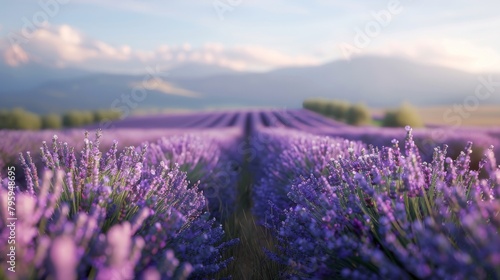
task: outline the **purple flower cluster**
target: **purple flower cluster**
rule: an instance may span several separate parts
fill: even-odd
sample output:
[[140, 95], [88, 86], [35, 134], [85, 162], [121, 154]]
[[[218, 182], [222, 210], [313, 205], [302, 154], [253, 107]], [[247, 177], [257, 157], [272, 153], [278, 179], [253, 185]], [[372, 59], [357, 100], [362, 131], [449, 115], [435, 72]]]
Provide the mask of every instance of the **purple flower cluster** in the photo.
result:
[[191, 186], [196, 185], [203, 193], [208, 202], [208, 206], [211, 214], [221, 220], [225, 219], [234, 211], [236, 196], [236, 190], [235, 186], [239, 177], [241, 161], [236, 152], [235, 147], [240, 135], [240, 130], [232, 130], [228, 129], [225, 134], [209, 132], [190, 133], [161, 138], [156, 142], [151, 144], [147, 151], [146, 160], [150, 165], [156, 165], [162, 163], [171, 167], [178, 165], [179, 169], [187, 173], [187, 178]]
[[[484, 153], [490, 145], [494, 145], [496, 149], [495, 153], [496, 157], [500, 157], [500, 128], [496, 127], [489, 127], [485, 128], [479, 127], [463, 127], [459, 128], [443, 127], [436, 127], [432, 128], [420, 128], [413, 131], [414, 140], [419, 148], [422, 158], [426, 161], [432, 161], [434, 147], [448, 144], [448, 155], [454, 157], [458, 156], [466, 144], [470, 141], [474, 142], [475, 147], [471, 158], [474, 168], [476, 168]], [[364, 128], [347, 126], [338, 128], [324, 128], [313, 130], [311, 133], [333, 137], [339, 137], [359, 141], [379, 147], [386, 146], [390, 146], [392, 140], [399, 137], [401, 129], [395, 128], [363, 127]]]
[[[178, 165], [160, 161], [157, 165], [146, 161], [147, 147], [138, 148], [127, 147], [119, 154], [117, 141], [105, 154], [100, 151], [100, 132], [92, 142], [86, 135], [82, 150], [78, 153], [71, 147], [54, 136], [51, 146], [44, 142], [40, 152], [47, 170], [41, 178], [30, 154], [20, 155], [27, 182], [25, 190], [19, 190], [16, 201], [18, 206], [17, 265], [16, 277], [27, 278], [84, 279], [88, 278], [103, 279], [168, 279], [205, 278], [225, 268], [232, 258], [225, 259], [221, 256], [224, 251], [239, 240], [224, 241], [224, 232], [221, 225], [206, 212], [206, 200], [197, 184], [190, 184], [185, 171], [181, 171]], [[0, 227], [1, 253], [7, 253], [8, 229], [3, 218]], [[6, 217], [6, 180], [0, 191], [0, 214]]]
[[[447, 158], [447, 147], [435, 148], [432, 162], [423, 161], [409, 128], [403, 151], [395, 139], [392, 147], [376, 148], [354, 152], [348, 156], [333, 158], [324, 175], [313, 174], [294, 183], [287, 196], [294, 206], [282, 209], [281, 222], [273, 225], [275, 234], [279, 242], [275, 252], [268, 254], [275, 260], [288, 266], [284, 274], [293, 279], [322, 279], [326, 278], [361, 279], [495, 279], [500, 277], [500, 214], [500, 169], [497, 165], [492, 149], [488, 150], [479, 165], [480, 170], [470, 169], [472, 143], [468, 144], [456, 159]], [[479, 171], [488, 174], [484, 180], [479, 178]]]
[[286, 195], [291, 189], [292, 185], [309, 176], [320, 176], [327, 173], [329, 164], [332, 160], [341, 157], [347, 157], [353, 153], [359, 153], [364, 146], [360, 143], [348, 141], [343, 139], [317, 136], [295, 130], [283, 129], [261, 129], [255, 133], [250, 142], [253, 149], [260, 152], [254, 163], [254, 172], [260, 180], [253, 185], [253, 213], [262, 223], [268, 223], [276, 219], [272, 208], [285, 209], [295, 204]]
[[[11, 165], [16, 165], [18, 162], [18, 153], [26, 151], [37, 151], [42, 141], [49, 139], [56, 133], [60, 140], [65, 142], [72, 143], [77, 150], [84, 147], [80, 137], [85, 133], [85, 129], [67, 129], [65, 130], [53, 130], [31, 131], [9, 130], [0, 130], [0, 139], [2, 139], [0, 146], [0, 172], [4, 172], [6, 166]], [[179, 130], [164, 128], [147, 129], [133, 128], [122, 128], [118, 129], [107, 130], [101, 139], [101, 147], [107, 149], [111, 147], [115, 139], [120, 139], [120, 144], [126, 146], [137, 146], [144, 142], [151, 142], [163, 137], [186, 133], [190, 130]], [[38, 154], [31, 155], [36, 161], [38, 158]]]

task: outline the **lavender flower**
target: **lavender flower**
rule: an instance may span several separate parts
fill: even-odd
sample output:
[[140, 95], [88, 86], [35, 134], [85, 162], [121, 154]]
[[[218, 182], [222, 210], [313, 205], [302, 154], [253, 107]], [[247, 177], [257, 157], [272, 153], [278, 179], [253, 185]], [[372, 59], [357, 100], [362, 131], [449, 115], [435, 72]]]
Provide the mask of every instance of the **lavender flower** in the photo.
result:
[[354, 156], [333, 159], [327, 174], [310, 176], [296, 181], [291, 187], [288, 197], [296, 206], [282, 209], [281, 222], [274, 224], [275, 236], [279, 239], [277, 252], [268, 252], [271, 258], [290, 267], [286, 273], [292, 278], [309, 279], [319, 279], [330, 277], [361, 279], [405, 279], [410, 278], [443, 279], [500, 278], [498, 253], [500, 249], [498, 203], [499, 186], [497, 178], [500, 173], [490, 150], [483, 160], [483, 167], [487, 165], [488, 179], [479, 179], [478, 172], [470, 168], [471, 144], [467, 145], [463, 153], [455, 160], [446, 157], [446, 150], [436, 149], [432, 163], [423, 162], [413, 140], [411, 130], [408, 130], [405, 153], [400, 151], [396, 141], [393, 148], [372, 149]]
[[[94, 277], [98, 279], [134, 279], [138, 277], [152, 278], [156, 275], [163, 279], [205, 278], [224, 268], [231, 259], [222, 258], [222, 252], [238, 240], [233, 240], [223, 243], [224, 231], [206, 211], [206, 201], [197, 184], [189, 185], [186, 173], [179, 170], [177, 165], [169, 166], [165, 164], [151, 165], [145, 160], [147, 145], [141, 148], [127, 147], [118, 155], [116, 142], [107, 153], [102, 153], [99, 148], [101, 136], [99, 132], [92, 142], [86, 135], [83, 148], [77, 157], [74, 150], [54, 137], [51, 149], [45, 143], [40, 151], [47, 169], [39, 183], [35, 165], [29, 154], [21, 157], [27, 179], [27, 192], [18, 192], [19, 211], [18, 240], [18, 266], [21, 271], [16, 277], [25, 277], [66, 279]], [[1, 251], [6, 251], [8, 228], [3, 223], [0, 229], [0, 236], [3, 241]], [[2, 211], [4, 217], [6, 191], [1, 187], [0, 192]], [[72, 258], [65, 258], [59, 253], [64, 250], [74, 253]]]
[[[239, 173], [237, 168], [241, 163], [234, 151], [234, 147], [239, 135], [236, 131], [229, 130], [227, 135], [223, 137], [219, 134], [206, 132], [193, 134], [186, 134], [162, 138], [155, 143], [151, 144], [147, 152], [146, 157], [147, 164], [152, 165], [156, 165], [162, 162], [171, 168], [177, 165], [179, 169], [187, 173], [187, 179], [192, 188], [195, 184], [202, 191], [208, 201], [208, 206], [213, 216], [223, 220], [233, 212], [236, 198], [236, 188], [233, 187], [237, 182]], [[227, 163], [234, 163], [233, 165]]]
[[272, 208], [285, 209], [295, 205], [286, 197], [292, 185], [309, 176], [320, 176], [328, 171], [329, 161], [341, 157], [351, 157], [352, 154], [357, 153], [364, 147], [360, 144], [342, 139], [315, 136], [305, 133], [289, 130], [276, 130], [268, 131], [264, 130], [255, 134], [251, 140], [252, 148], [262, 155], [254, 164], [254, 171], [260, 179], [253, 187], [254, 214], [263, 222], [275, 222]]

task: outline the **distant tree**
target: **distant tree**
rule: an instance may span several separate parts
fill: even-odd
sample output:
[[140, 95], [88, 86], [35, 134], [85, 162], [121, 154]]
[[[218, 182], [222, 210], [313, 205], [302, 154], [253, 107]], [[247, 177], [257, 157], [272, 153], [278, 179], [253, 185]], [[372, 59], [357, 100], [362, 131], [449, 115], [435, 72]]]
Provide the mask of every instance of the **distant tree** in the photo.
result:
[[80, 111], [71, 111], [64, 113], [64, 114], [62, 118], [64, 127], [77, 127], [85, 125], [85, 118]]
[[303, 108], [307, 109], [311, 111], [316, 112], [320, 114], [325, 114], [326, 101], [325, 100], [317, 99], [308, 99], [310, 100], [305, 100], [303, 103]]
[[303, 102], [303, 108], [307, 109], [331, 118], [338, 120], [344, 120], [347, 111], [349, 107], [349, 103], [339, 100], [314, 99], [308, 99]]
[[115, 120], [121, 118], [120, 112], [115, 110], [101, 110], [93, 112], [91, 111], [78, 111], [76, 110], [67, 112], [62, 115], [52, 114], [45, 115], [41, 117], [39, 115], [32, 113], [20, 108], [18, 108], [11, 110], [0, 110], [0, 129], [38, 129], [42, 128], [47, 129], [59, 129], [62, 127], [78, 127], [98, 122], [110, 120]]
[[417, 110], [411, 105], [405, 102], [402, 106], [395, 110], [387, 111], [384, 117], [382, 122], [382, 126], [387, 127], [404, 127], [408, 125], [415, 128], [425, 126]]
[[403, 127], [406, 125], [401, 125], [397, 120], [397, 115], [396, 110], [388, 110], [390, 111], [386, 111], [384, 116], [382, 120], [382, 124], [380, 124], [384, 127]]
[[121, 118], [121, 114], [119, 111], [115, 110], [100, 110], [93, 112], [93, 118], [95, 123], [99, 123], [105, 121], [109, 121], [116, 120]]
[[41, 121], [40, 117], [36, 114], [27, 111], [21, 108], [16, 108], [10, 111], [2, 111], [0, 114], [0, 128], [11, 129], [21, 129], [36, 130], [41, 128]]
[[79, 111], [73, 110], [75, 111], [70, 111], [65, 113], [62, 118], [63, 126], [66, 127], [78, 127], [94, 123], [95, 121], [95, 117], [93, 112], [89, 111]]
[[47, 114], [49, 115], [44, 115], [42, 118], [42, 128], [47, 129], [60, 129], [62, 126], [62, 119], [60, 115], [54, 114]]
[[94, 113], [90, 111], [80, 111], [80, 112], [82, 119], [83, 125], [86, 125], [91, 124], [95, 122], [94, 119]]
[[347, 102], [339, 100], [332, 100], [327, 103], [325, 107], [325, 115], [332, 118], [336, 120], [342, 121], [346, 119], [346, 115], [348, 110], [349, 110], [350, 104]]
[[9, 116], [9, 112], [5, 110], [0, 110], [0, 129], [6, 129], [8, 128]]
[[355, 125], [363, 125], [370, 124], [372, 120], [371, 114], [369, 108], [362, 104], [356, 104], [351, 106], [350, 106], [346, 113], [345, 119], [348, 124]]
[[315, 111], [314, 108], [314, 102], [311, 100], [304, 100], [302, 106], [303, 104], [303, 108], [308, 110]]
[[303, 101], [303, 108], [316, 112], [325, 116], [339, 121], [343, 121], [353, 125], [359, 125], [370, 124], [372, 121], [370, 110], [364, 105], [360, 104], [352, 105], [346, 101], [340, 100], [311, 99], [310, 99]]

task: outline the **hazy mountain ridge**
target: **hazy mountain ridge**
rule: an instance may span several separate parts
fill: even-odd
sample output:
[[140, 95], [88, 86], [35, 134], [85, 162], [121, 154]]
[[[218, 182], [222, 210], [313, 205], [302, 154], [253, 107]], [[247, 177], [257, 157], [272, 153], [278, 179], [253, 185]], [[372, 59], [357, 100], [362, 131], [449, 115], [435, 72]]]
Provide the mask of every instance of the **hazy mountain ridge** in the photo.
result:
[[[349, 61], [341, 60], [318, 66], [285, 68], [263, 73], [243, 73], [217, 66], [186, 64], [173, 69], [159, 72], [159, 78], [177, 89], [196, 93], [199, 98], [194, 98], [147, 89], [147, 95], [144, 100], [135, 100], [134, 106], [126, 105], [131, 109], [161, 107], [198, 109], [210, 107], [251, 106], [300, 107], [304, 99], [314, 97], [344, 99], [354, 102], [360, 102], [379, 107], [396, 106], [405, 101], [418, 105], [437, 105], [457, 103], [463, 103], [467, 96], [474, 96], [476, 87], [480, 86], [479, 75], [442, 67], [418, 64], [400, 58], [374, 57], [358, 57]], [[62, 78], [48, 81], [34, 88], [14, 92], [8, 89], [9, 81], [1, 81], [8, 84], [0, 92], [2, 101], [0, 108], [23, 107], [36, 112], [59, 112], [71, 109], [81, 109], [112, 108], [124, 103], [124, 99], [140, 92], [133, 92], [132, 85], [140, 85], [147, 75], [119, 75], [94, 73], [85, 75], [77, 71], [69, 72]], [[493, 95], [487, 100], [478, 100], [482, 102], [493, 103], [500, 102], [500, 95]], [[500, 81], [500, 75], [495, 75], [493, 81]]]
[[0, 63], [0, 92], [3, 93], [7, 91], [21, 91], [31, 89], [40, 86], [49, 81], [61, 81], [69, 79], [76, 79], [91, 75], [91, 72], [84, 70], [72, 68], [66, 68], [46, 67], [36, 63], [30, 63], [14, 67]]

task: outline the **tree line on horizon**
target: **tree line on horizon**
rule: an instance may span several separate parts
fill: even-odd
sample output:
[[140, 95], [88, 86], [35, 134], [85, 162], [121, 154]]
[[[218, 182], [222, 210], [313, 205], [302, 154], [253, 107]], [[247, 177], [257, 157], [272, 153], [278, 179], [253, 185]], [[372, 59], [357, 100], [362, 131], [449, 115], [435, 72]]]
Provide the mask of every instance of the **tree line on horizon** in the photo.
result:
[[[370, 109], [365, 104], [352, 104], [346, 101], [341, 100], [317, 99], [308, 99], [303, 102], [303, 108], [320, 114], [338, 121], [357, 126], [374, 124], [374, 121]], [[408, 125], [414, 128], [424, 126], [424, 124], [416, 109], [410, 103], [404, 103], [398, 108], [385, 111], [383, 118], [380, 121], [380, 125], [384, 127], [404, 127]]]
[[15, 108], [10, 110], [0, 110], [0, 129], [28, 130], [51, 129], [71, 128], [84, 126], [105, 121], [109, 121], [116, 120], [121, 118], [121, 113], [115, 110], [106, 110], [84, 111], [73, 110], [61, 114], [49, 113], [51, 114], [40, 115], [21, 108]]

